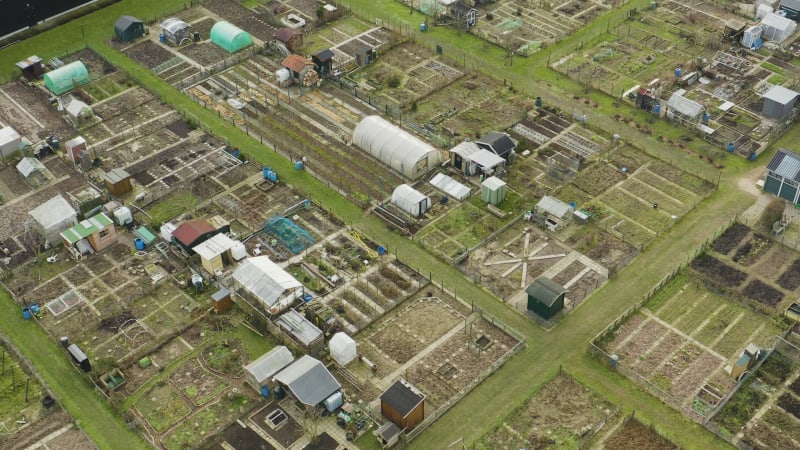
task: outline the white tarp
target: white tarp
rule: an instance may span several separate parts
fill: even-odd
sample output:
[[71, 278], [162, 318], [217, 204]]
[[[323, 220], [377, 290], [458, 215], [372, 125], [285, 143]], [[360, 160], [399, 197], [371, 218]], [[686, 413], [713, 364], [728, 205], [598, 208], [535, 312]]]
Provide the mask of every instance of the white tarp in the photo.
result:
[[455, 198], [460, 201], [466, 199], [470, 194], [470, 189], [466, 186], [460, 183], [454, 179], [444, 174], [440, 173], [431, 179], [430, 183], [438, 189]]
[[391, 203], [395, 205], [399, 208], [415, 217], [418, 217], [424, 214], [430, 206], [430, 198], [406, 184], [400, 184], [393, 192], [391, 198]]
[[29, 212], [29, 215], [36, 221], [43, 232], [46, 240], [51, 244], [61, 242], [60, 233], [65, 230], [77, 224], [77, 213], [62, 195], [57, 195]]
[[330, 355], [342, 368], [352, 361], [357, 357], [357, 348], [356, 341], [354, 340], [344, 332], [338, 332], [329, 340]]
[[24, 157], [19, 162], [16, 167], [18, 171], [22, 176], [26, 178], [36, 171], [45, 169], [44, 168], [43, 164], [37, 159], [29, 157]]

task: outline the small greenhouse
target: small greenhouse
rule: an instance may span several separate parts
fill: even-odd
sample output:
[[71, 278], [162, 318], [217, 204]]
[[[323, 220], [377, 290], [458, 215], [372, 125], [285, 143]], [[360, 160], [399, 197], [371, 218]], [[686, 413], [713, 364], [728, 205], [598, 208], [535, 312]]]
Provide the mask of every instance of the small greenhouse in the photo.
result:
[[421, 216], [430, 208], [431, 204], [430, 198], [406, 184], [400, 184], [393, 192], [391, 196], [391, 203], [406, 212], [415, 217]]
[[210, 32], [210, 36], [211, 42], [231, 53], [237, 52], [253, 44], [252, 38], [248, 33], [228, 22], [224, 21], [220, 21], [213, 26]]
[[355, 340], [354, 340], [344, 332], [338, 332], [330, 339], [329, 343], [330, 355], [342, 368], [352, 361], [357, 358], [357, 345]]
[[47, 87], [54, 95], [59, 95], [89, 83], [91, 79], [87, 69], [81, 61], [76, 61], [44, 74], [44, 80]]
[[353, 143], [404, 176], [415, 179], [424, 174], [441, 161], [441, 156], [438, 150], [427, 143], [378, 116], [372, 115], [361, 120], [353, 132]]

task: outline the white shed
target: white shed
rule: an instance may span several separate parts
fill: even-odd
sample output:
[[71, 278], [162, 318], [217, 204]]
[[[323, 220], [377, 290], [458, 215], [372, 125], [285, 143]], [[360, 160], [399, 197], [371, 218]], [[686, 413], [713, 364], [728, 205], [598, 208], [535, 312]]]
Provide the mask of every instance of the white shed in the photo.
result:
[[436, 148], [378, 116], [368, 116], [361, 120], [354, 130], [352, 143], [381, 161], [404, 176], [415, 179], [424, 174], [442, 161], [440, 152]]
[[77, 224], [77, 213], [69, 203], [63, 196], [59, 194], [29, 212], [35, 223], [37, 229], [50, 244], [61, 242], [60, 233]]
[[21, 141], [21, 135], [13, 128], [9, 126], [0, 129], [0, 156], [5, 157], [19, 150], [19, 148]]
[[302, 297], [303, 293], [303, 285], [296, 279], [266, 256], [259, 256], [246, 259], [233, 273], [234, 289], [237, 294], [243, 298], [257, 302], [270, 314], [276, 314], [285, 309], [297, 298]]
[[774, 13], [769, 13], [763, 17], [761, 24], [763, 32], [762, 36], [767, 39], [773, 40], [777, 42], [782, 42], [794, 33], [797, 26], [796, 22], [781, 15]]
[[418, 217], [422, 215], [430, 208], [431, 204], [430, 198], [406, 184], [400, 184], [393, 192], [391, 198], [391, 203], [395, 205], [402, 210], [408, 213], [414, 217]]
[[342, 368], [352, 361], [357, 357], [357, 345], [355, 340], [354, 340], [344, 332], [338, 332], [329, 340], [330, 355]]

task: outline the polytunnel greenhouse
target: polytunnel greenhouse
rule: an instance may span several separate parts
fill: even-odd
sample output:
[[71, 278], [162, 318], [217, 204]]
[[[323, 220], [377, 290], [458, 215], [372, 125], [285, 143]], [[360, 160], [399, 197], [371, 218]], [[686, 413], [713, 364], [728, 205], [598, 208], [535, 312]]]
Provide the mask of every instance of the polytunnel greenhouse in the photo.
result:
[[415, 179], [423, 175], [441, 161], [441, 154], [436, 148], [378, 116], [373, 115], [363, 118], [356, 127], [353, 133], [353, 143], [404, 176]]
[[44, 80], [47, 87], [53, 94], [60, 95], [90, 82], [91, 79], [87, 69], [81, 61], [76, 61], [44, 74]]
[[231, 53], [234, 53], [253, 44], [252, 38], [248, 33], [228, 22], [224, 21], [220, 21], [213, 26], [210, 32], [211, 42]]

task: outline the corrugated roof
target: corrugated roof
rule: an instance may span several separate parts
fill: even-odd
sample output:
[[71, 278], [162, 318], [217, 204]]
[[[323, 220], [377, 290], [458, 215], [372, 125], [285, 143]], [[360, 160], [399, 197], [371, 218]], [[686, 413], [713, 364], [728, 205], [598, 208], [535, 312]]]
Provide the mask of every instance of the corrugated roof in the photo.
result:
[[16, 63], [16, 66], [21, 69], [24, 69], [30, 66], [35, 64], [39, 64], [42, 62], [42, 58], [39, 57], [35, 55], [33, 55], [23, 60]]
[[551, 196], [545, 196], [537, 203], [536, 207], [538, 210], [542, 210], [557, 217], [562, 218], [568, 215], [572, 209], [569, 205]]
[[217, 230], [207, 221], [203, 219], [194, 219], [185, 222], [179, 226], [172, 232], [172, 236], [177, 240], [187, 246], [193, 243], [204, 234]]
[[309, 406], [316, 406], [341, 389], [341, 385], [326, 368], [323, 363], [308, 355], [305, 355], [275, 375], [274, 379], [287, 387], [293, 395], [302, 403]]
[[549, 307], [553, 305], [560, 295], [566, 292], [566, 288], [546, 277], [537, 277], [526, 289], [526, 293], [541, 303]]
[[312, 54], [312, 58], [313, 57], [323, 62], [329, 60], [331, 60], [334, 56], [334, 52], [329, 49], [324, 49]]
[[780, 3], [780, 7], [785, 7], [799, 11], [800, 11], [800, 0], [781, 0]]
[[285, 346], [277, 346], [254, 361], [245, 366], [245, 370], [253, 376], [258, 383], [262, 383], [269, 379], [292, 362], [294, 357], [289, 349]]
[[220, 255], [229, 250], [234, 246], [234, 242], [231, 238], [224, 234], [221, 233], [214, 236], [200, 244], [192, 248], [192, 250], [206, 260], [210, 260]]
[[382, 394], [380, 398], [381, 402], [385, 403], [403, 417], [407, 416], [412, 410], [424, 400], [426, 396], [407, 381], [401, 379], [396, 381], [393, 385]]
[[233, 278], [248, 291], [254, 295], [263, 303], [268, 307], [273, 307], [284, 292], [291, 289], [297, 289], [303, 285], [290, 274], [273, 262], [266, 256], [248, 258], [233, 272]]
[[797, 92], [779, 85], [775, 85], [767, 91], [764, 95], [764, 99], [767, 100], [768, 99], [773, 101], [782, 105], [786, 105], [794, 102], [797, 98], [800, 93]]
[[276, 320], [276, 324], [278, 325], [291, 335], [299, 342], [305, 346], [309, 346], [322, 337], [322, 331], [315, 325], [295, 310], [289, 310], [282, 315]]
[[290, 55], [282, 61], [282, 66], [287, 68], [295, 72], [300, 73], [307, 66], [314, 66], [313, 62], [302, 57], [298, 55]]
[[112, 220], [102, 212], [90, 218], [85, 220], [62, 232], [61, 236], [71, 244], [75, 244], [77, 242], [111, 226], [112, 226]]
[[783, 148], [780, 148], [773, 157], [767, 167], [768, 170], [773, 172], [782, 177], [796, 182], [800, 182], [800, 154], [794, 152]]
[[115, 23], [114, 22], [114, 27], [119, 30], [123, 31], [128, 29], [131, 25], [136, 24], [142, 24], [143, 22], [139, 19], [132, 16], [124, 15], [119, 17]]
[[29, 157], [23, 157], [17, 165], [16, 168], [21, 175], [26, 178], [36, 171], [45, 169], [44, 165], [37, 159]]
[[701, 104], [682, 96], [683, 90], [679, 90], [671, 95], [668, 101], [668, 107], [685, 116], [694, 118], [700, 115], [704, 108]]
[[105, 173], [103, 177], [105, 181], [113, 185], [128, 178], [130, 178], [130, 174], [122, 168], [115, 168]]

